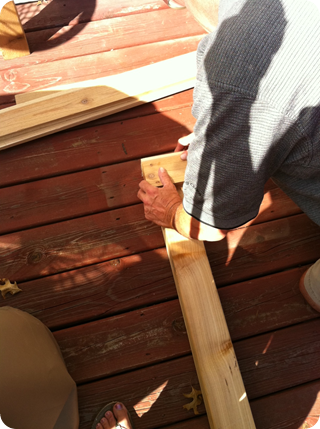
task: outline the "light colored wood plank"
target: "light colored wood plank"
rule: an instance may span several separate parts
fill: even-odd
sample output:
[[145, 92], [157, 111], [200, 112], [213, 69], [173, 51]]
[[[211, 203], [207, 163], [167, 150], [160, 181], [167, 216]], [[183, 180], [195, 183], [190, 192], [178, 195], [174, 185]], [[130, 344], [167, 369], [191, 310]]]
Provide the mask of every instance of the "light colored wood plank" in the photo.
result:
[[196, 70], [195, 52], [167, 60], [118, 75], [85, 83], [83, 88], [64, 91], [0, 111], [0, 121], [2, 125], [0, 132], [0, 150], [46, 135], [105, 116], [188, 89], [193, 88]]
[[[255, 429], [255, 425], [230, 335], [203, 242], [187, 239], [172, 229], [162, 228], [168, 255], [173, 274], [193, 356], [211, 429], [221, 428], [226, 429]], [[166, 168], [174, 183], [183, 181], [185, 162], [180, 160], [180, 152], [141, 160], [143, 176], [148, 182], [156, 186], [160, 184], [157, 173], [160, 166]]]
[[[89, 88], [103, 87], [107, 86], [129, 94], [131, 94], [134, 87], [139, 88], [139, 85], [143, 85], [146, 78], [145, 86], [153, 77], [155, 81], [164, 82], [163, 87], [172, 84], [176, 81], [180, 82], [177, 77], [181, 76], [181, 81], [195, 77], [196, 69], [196, 65], [195, 52], [191, 52], [180, 56], [158, 62], [154, 64], [142, 67], [119, 74], [105, 77], [77, 82], [68, 83], [54, 86], [49, 88], [44, 88], [36, 91], [32, 91], [15, 95], [15, 102], [19, 104], [38, 99], [45, 96], [53, 95], [57, 95], [62, 92]], [[183, 67], [190, 67], [189, 71], [183, 69]], [[165, 76], [161, 76], [162, 72], [168, 74]], [[190, 88], [194, 87], [191, 84]]]
[[219, 428], [230, 429], [254, 429], [255, 427], [249, 403], [220, 301], [203, 243], [198, 241], [185, 238], [172, 229], [163, 229], [168, 254], [187, 330], [192, 352], [211, 429]]
[[145, 158], [141, 160], [141, 165], [143, 177], [151, 184], [154, 186], [161, 186], [161, 182], [158, 175], [158, 171], [160, 167], [164, 167], [167, 171], [173, 183], [180, 183], [184, 181], [185, 171], [187, 163], [181, 160], [180, 156], [182, 152], [172, 152], [167, 154], [154, 156]]
[[1, 49], [3, 58], [6, 60], [25, 56], [30, 54], [28, 43], [23, 29], [20, 20], [16, 7], [13, 1], [10, 1], [4, 5], [0, 12], [0, 49]]

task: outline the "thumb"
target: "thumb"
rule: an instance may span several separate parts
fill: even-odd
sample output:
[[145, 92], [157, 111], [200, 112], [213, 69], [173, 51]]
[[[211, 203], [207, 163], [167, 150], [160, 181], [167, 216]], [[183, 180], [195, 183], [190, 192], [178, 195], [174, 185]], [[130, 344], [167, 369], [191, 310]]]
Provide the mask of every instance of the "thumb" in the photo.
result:
[[160, 180], [163, 186], [169, 186], [167, 185], [172, 184], [172, 181], [169, 175], [166, 170], [162, 167], [160, 167], [158, 173]]
[[180, 160], [186, 161], [188, 156], [188, 151], [187, 150], [183, 151], [183, 152], [180, 157], [182, 159]]

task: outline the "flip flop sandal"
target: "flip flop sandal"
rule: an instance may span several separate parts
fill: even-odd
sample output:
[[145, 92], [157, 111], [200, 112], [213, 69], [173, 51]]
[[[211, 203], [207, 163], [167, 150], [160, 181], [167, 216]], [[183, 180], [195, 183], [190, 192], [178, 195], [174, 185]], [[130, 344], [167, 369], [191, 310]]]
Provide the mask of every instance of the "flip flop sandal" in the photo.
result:
[[[120, 401], [116, 401], [109, 403], [102, 408], [97, 415], [92, 425], [91, 429], [96, 429], [97, 424], [98, 424], [107, 411], [109, 411], [113, 412], [113, 408], [115, 404], [119, 402]], [[132, 429], [134, 429], [134, 425], [130, 414], [129, 411], [127, 411], [129, 420], [132, 427]], [[116, 429], [129, 429], [122, 426], [121, 426], [117, 421]]]

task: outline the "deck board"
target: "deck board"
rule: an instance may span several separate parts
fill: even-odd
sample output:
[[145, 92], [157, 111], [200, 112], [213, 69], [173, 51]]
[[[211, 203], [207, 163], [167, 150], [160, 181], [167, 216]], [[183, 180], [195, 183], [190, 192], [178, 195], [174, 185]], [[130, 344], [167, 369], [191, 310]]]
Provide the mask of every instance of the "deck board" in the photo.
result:
[[[205, 34], [200, 25], [195, 22], [190, 13], [186, 10], [181, 11], [165, 9], [157, 12], [157, 19], [153, 20], [151, 13], [130, 15], [119, 18], [111, 18], [69, 26], [65, 26], [59, 29], [53, 28], [35, 31], [27, 33], [29, 47], [32, 54], [23, 60], [18, 59], [7, 62], [0, 57], [0, 70], [6, 70], [24, 68], [28, 66], [43, 64], [48, 62], [48, 52], [50, 52], [50, 62], [57, 61], [72, 57], [81, 57], [104, 52], [108, 52], [141, 45], [141, 40], [145, 45], [156, 42], [175, 39]], [[184, 26], [176, 26], [177, 19], [182, 19]], [[151, 21], [155, 21], [154, 25], [149, 25]]]
[[140, 158], [146, 153], [153, 155], [174, 150], [177, 139], [182, 135], [187, 135], [193, 129], [194, 119], [191, 114], [190, 107], [182, 108], [178, 99], [170, 106], [173, 110], [163, 113], [158, 113], [145, 116], [116, 121], [106, 125], [92, 126], [49, 136], [39, 139], [27, 145], [23, 145], [3, 151], [1, 163], [3, 168], [0, 180], [0, 187], [26, 182], [73, 172], [80, 171]]
[[[120, 399], [128, 406], [138, 429], [209, 429], [203, 404], [198, 417], [182, 408], [188, 401], [182, 394], [199, 387], [168, 258], [160, 228], [145, 220], [142, 206], [136, 196], [140, 175], [140, 158], [173, 151], [178, 138], [192, 132], [195, 121], [191, 111], [193, 90], [153, 102], [6, 150], [1, 153], [0, 198], [0, 277], [17, 281], [23, 292], [0, 301], [0, 306], [10, 305], [28, 312], [41, 320], [54, 332], [71, 374], [78, 383], [80, 419], [80, 429], [89, 429], [96, 413], [107, 402]], [[319, 314], [310, 308], [299, 292], [298, 284], [301, 274], [320, 256], [320, 230], [273, 182], [268, 181], [258, 217], [245, 227], [228, 234], [227, 239], [205, 245], [250, 401], [257, 429], [305, 429], [304, 422], [314, 425], [320, 413], [320, 366]], [[195, 50], [204, 33], [186, 11], [171, 11], [162, 0], [84, 0], [53, 0], [40, 6], [35, 3], [19, 5], [18, 9], [33, 52], [23, 59], [5, 62], [0, 58], [0, 108], [14, 104], [14, 94], [45, 88], [49, 90], [58, 84], [111, 75]]]
[[17, 6], [18, 12], [23, 25], [26, 32], [47, 28], [58, 27], [68, 25], [74, 25], [80, 23], [96, 21], [108, 18], [112, 18], [136, 14], [140, 15], [147, 12], [156, 11], [169, 8], [162, 0], [122, 0], [118, 2], [111, 0], [96, 0], [79, 2], [78, 0], [69, 0], [67, 5], [64, 0], [50, 0], [47, 4], [37, 5], [36, 3], [22, 4]]
[[[55, 336], [61, 349], [70, 373], [77, 383], [84, 383], [153, 364], [186, 355], [191, 353], [178, 300], [175, 300], [125, 314], [56, 332]], [[235, 342], [234, 347], [248, 396], [252, 399], [312, 381], [316, 378], [320, 368], [319, 359], [314, 357], [320, 355], [320, 340], [319, 336], [320, 322], [319, 318], [312, 321], [283, 329]], [[294, 371], [297, 366], [300, 371]]]
[[35, 66], [29, 66], [5, 70], [0, 72], [0, 103], [8, 103], [13, 101], [15, 94], [27, 91], [46, 90], [46, 94], [50, 95], [50, 88], [62, 84], [67, 84], [81, 82], [86, 80], [95, 79], [121, 73], [145, 66], [157, 62], [187, 53], [195, 51], [202, 37], [197, 35], [188, 37], [180, 38], [174, 41], [170, 40], [153, 43], [146, 45], [140, 45], [109, 52], [103, 52], [87, 55], [67, 58], [56, 61], [43, 63]]

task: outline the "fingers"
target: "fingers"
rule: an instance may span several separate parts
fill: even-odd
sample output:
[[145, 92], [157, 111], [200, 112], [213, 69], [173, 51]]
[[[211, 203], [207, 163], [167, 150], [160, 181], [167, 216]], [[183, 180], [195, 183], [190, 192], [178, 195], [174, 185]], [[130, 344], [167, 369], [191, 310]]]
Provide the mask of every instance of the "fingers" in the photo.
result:
[[151, 192], [153, 191], [151, 190], [157, 189], [145, 180], [143, 180], [139, 183], [139, 187], [141, 191], [142, 190], [144, 193]]
[[159, 177], [161, 182], [164, 187], [167, 186], [172, 185], [172, 181], [169, 175], [166, 170], [162, 167], [160, 167], [158, 173]]
[[148, 182], [144, 180], [139, 183], [139, 188], [140, 188], [137, 194], [137, 197], [144, 203], [151, 204], [153, 199], [154, 199], [159, 191], [158, 188], [155, 187], [148, 183]]
[[186, 161], [188, 156], [188, 151], [187, 150], [183, 152], [180, 157], [182, 159], [180, 160]]

